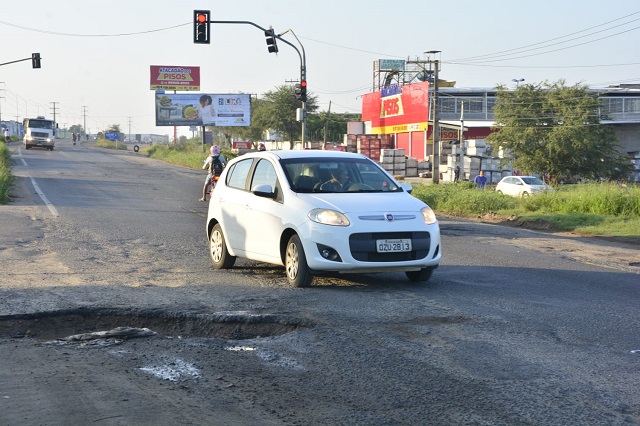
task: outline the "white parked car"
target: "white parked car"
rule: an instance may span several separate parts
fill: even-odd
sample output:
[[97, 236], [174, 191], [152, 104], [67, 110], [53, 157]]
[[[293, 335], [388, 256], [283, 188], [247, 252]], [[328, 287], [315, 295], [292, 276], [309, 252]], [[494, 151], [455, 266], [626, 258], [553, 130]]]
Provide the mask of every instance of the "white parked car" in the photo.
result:
[[294, 150], [247, 153], [230, 161], [223, 172], [212, 193], [206, 225], [210, 256], [215, 269], [232, 268], [237, 257], [285, 266], [287, 279], [294, 287], [310, 286], [314, 274], [328, 271], [342, 273], [404, 272], [411, 281], [427, 281], [438, 266], [442, 255], [439, 224], [431, 208], [410, 194], [411, 186], [397, 182], [377, 164], [363, 155], [334, 151]]
[[552, 186], [546, 185], [540, 178], [533, 176], [509, 176], [501, 179], [496, 186], [496, 191], [507, 195], [520, 197], [519, 196], [524, 197], [545, 191], [553, 190]]

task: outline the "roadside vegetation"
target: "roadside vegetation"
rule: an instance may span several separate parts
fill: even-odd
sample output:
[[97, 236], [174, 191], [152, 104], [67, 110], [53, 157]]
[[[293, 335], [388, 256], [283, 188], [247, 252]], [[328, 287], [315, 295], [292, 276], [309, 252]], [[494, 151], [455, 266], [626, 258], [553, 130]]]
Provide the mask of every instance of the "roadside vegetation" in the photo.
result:
[[565, 231], [588, 235], [611, 236], [634, 239], [640, 239], [640, 186], [636, 185], [624, 186], [612, 183], [600, 183], [557, 186], [555, 190], [524, 198], [516, 198], [501, 194], [489, 189], [480, 192], [470, 181], [458, 184], [432, 185], [415, 185], [413, 195], [425, 202], [441, 215], [477, 219], [486, 219], [493, 222], [506, 223], [555, 231]]
[[9, 192], [10, 187], [13, 180], [13, 176], [11, 174], [10, 159], [10, 155], [9, 151], [4, 142], [0, 142], [0, 204], [5, 204], [10, 201]]
[[[205, 160], [209, 154], [209, 144], [203, 147], [201, 141], [191, 140], [186, 140], [174, 145], [155, 144], [142, 151], [151, 158], [159, 159], [169, 163], [191, 168], [196, 169], [201, 169], [203, 165], [203, 160]], [[228, 150], [223, 150], [222, 154], [228, 161], [237, 155]]]
[[113, 141], [112, 140], [98, 139], [96, 142], [96, 146], [103, 148], [114, 149], [123, 150], [127, 150], [128, 148], [126, 143]]

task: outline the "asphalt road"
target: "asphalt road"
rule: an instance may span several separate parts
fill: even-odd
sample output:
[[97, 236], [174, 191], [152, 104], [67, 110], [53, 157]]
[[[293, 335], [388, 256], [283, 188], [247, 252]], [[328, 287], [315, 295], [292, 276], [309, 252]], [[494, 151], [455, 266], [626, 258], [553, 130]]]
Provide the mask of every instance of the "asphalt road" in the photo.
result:
[[[204, 174], [125, 152], [117, 152], [61, 142], [53, 152], [21, 149], [12, 143], [16, 202], [0, 207], [0, 425], [56, 424], [333, 424], [604, 425], [640, 425], [640, 316], [640, 249], [606, 241], [441, 218], [444, 252], [442, 264], [427, 285], [410, 284], [402, 273], [319, 277], [311, 289], [288, 288], [282, 268], [240, 260], [231, 271], [214, 271], [209, 263], [204, 227], [206, 204], [198, 202]], [[135, 327], [109, 339], [99, 335], [69, 338], [80, 333], [112, 330], [122, 326]], [[147, 327], [154, 336], [132, 336]]]

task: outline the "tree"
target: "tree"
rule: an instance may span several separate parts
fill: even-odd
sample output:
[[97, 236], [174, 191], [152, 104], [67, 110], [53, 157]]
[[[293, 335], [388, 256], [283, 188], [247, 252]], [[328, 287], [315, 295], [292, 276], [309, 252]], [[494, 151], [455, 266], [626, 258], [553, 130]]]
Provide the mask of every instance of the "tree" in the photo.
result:
[[118, 124], [111, 124], [106, 130], [106, 132], [116, 132], [121, 133], [120, 125]]
[[77, 125], [73, 125], [68, 128], [69, 132], [78, 134], [82, 134], [83, 133], [83, 129], [82, 125], [78, 124]]
[[325, 129], [327, 134], [326, 142], [337, 143], [342, 143], [342, 136], [347, 133], [347, 123], [351, 121], [361, 121], [361, 117], [359, 114], [347, 113], [329, 113], [325, 110], [316, 114], [308, 114], [307, 119], [307, 133], [311, 141], [324, 141], [325, 137]]
[[511, 151], [515, 157], [513, 166], [529, 173], [547, 175], [552, 182], [577, 177], [593, 179], [612, 179], [624, 176], [629, 172], [631, 166], [617, 149], [617, 138], [612, 128], [600, 124], [598, 95], [587, 92], [587, 86], [578, 84], [568, 87], [562, 79], [556, 83], [528, 84], [518, 86], [515, 91], [508, 91], [506, 87], [499, 86], [494, 111], [497, 131], [486, 139], [494, 146], [500, 146]]
[[[301, 123], [296, 120], [296, 109], [301, 107], [301, 103], [295, 99], [294, 86], [288, 85], [283, 85], [278, 87], [273, 91], [266, 92], [263, 96], [262, 101], [254, 111], [252, 115], [252, 121], [255, 121], [255, 125], [265, 130], [270, 129], [283, 133], [289, 142], [291, 149], [295, 140], [301, 138]], [[317, 98], [309, 94], [307, 96], [306, 108], [308, 114], [313, 113], [317, 108]]]

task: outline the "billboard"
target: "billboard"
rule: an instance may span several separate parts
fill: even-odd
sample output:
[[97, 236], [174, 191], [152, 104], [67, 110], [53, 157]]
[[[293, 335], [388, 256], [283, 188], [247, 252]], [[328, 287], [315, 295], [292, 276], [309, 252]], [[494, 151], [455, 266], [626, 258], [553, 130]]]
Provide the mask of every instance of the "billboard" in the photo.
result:
[[400, 86], [396, 85], [386, 86], [380, 91], [367, 94], [363, 96], [362, 113], [362, 121], [371, 121], [371, 134], [388, 134], [427, 130], [429, 117], [429, 98], [428, 94], [429, 86], [428, 81], [414, 84]]
[[190, 91], [200, 91], [200, 68], [196, 66], [156, 66], [152, 65], [150, 68], [150, 89], [154, 90], [159, 89], [173, 90]]
[[251, 98], [249, 94], [197, 94], [193, 93], [177, 94], [167, 94], [155, 93], [156, 115], [156, 126], [251, 126]]

